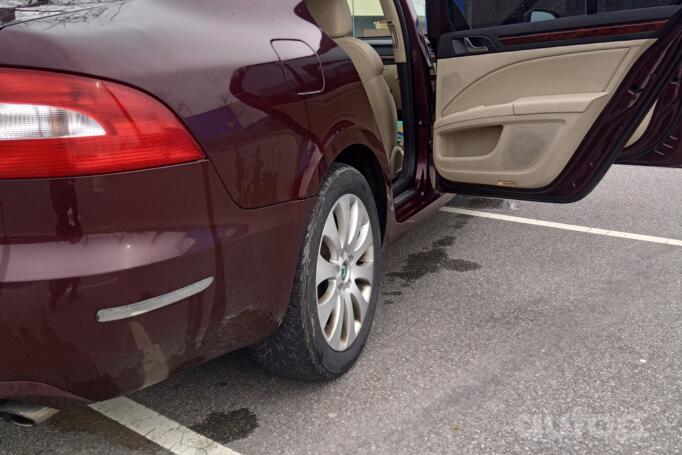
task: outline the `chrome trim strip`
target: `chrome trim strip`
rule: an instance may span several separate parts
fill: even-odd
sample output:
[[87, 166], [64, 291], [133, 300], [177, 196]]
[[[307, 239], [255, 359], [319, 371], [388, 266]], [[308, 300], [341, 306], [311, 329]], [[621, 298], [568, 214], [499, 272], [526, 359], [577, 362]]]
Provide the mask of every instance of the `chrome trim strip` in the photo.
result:
[[211, 276], [195, 283], [163, 295], [155, 297], [125, 306], [102, 309], [97, 312], [96, 317], [98, 322], [111, 322], [136, 317], [170, 305], [186, 299], [202, 292], [212, 285], [215, 277]]

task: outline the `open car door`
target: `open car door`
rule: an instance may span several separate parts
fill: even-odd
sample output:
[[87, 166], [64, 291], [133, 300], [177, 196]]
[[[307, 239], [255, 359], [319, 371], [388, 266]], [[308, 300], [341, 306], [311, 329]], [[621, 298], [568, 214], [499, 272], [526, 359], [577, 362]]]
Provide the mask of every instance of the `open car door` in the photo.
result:
[[438, 60], [434, 136], [434, 162], [439, 175], [439, 186], [443, 191], [549, 202], [571, 202], [586, 196], [598, 183], [614, 162], [682, 167], [682, 11], [680, 6], [663, 6], [489, 27], [441, 34], [437, 51]]

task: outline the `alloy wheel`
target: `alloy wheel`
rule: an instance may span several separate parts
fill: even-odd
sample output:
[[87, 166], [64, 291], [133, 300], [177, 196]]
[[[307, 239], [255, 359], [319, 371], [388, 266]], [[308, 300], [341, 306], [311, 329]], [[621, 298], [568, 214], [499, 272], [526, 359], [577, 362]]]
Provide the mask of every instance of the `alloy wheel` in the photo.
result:
[[325, 338], [330, 347], [337, 351], [344, 351], [350, 347], [360, 332], [369, 308], [374, 278], [374, 242], [370, 218], [364, 203], [354, 194], [345, 194], [336, 201], [325, 222], [318, 253], [316, 271], [317, 308], [318, 320]]

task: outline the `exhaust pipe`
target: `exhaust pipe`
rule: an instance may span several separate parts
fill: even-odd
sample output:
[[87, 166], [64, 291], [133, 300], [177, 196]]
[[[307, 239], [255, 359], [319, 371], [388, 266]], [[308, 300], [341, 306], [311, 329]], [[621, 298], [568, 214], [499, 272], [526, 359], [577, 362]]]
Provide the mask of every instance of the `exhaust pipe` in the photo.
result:
[[43, 406], [20, 402], [8, 400], [6, 401], [0, 401], [0, 420], [19, 426], [26, 427], [31, 427], [42, 423], [57, 413], [59, 410]]

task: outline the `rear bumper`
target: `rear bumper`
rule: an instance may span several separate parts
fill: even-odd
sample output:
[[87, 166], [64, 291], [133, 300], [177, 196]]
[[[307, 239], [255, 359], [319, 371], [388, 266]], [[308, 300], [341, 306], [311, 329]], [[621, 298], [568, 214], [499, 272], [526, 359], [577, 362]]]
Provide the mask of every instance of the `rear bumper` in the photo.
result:
[[[261, 340], [277, 327], [286, 311], [298, 255], [312, 201], [299, 201], [253, 210], [243, 210], [233, 203], [208, 162], [131, 173], [60, 180], [0, 181], [0, 397], [35, 402], [53, 407], [105, 400], [159, 382], [175, 372]], [[167, 296], [178, 296], [177, 291], [198, 283], [209, 284], [183, 298], [167, 299], [148, 312], [131, 311], [131, 317], [97, 319], [97, 314]]]

